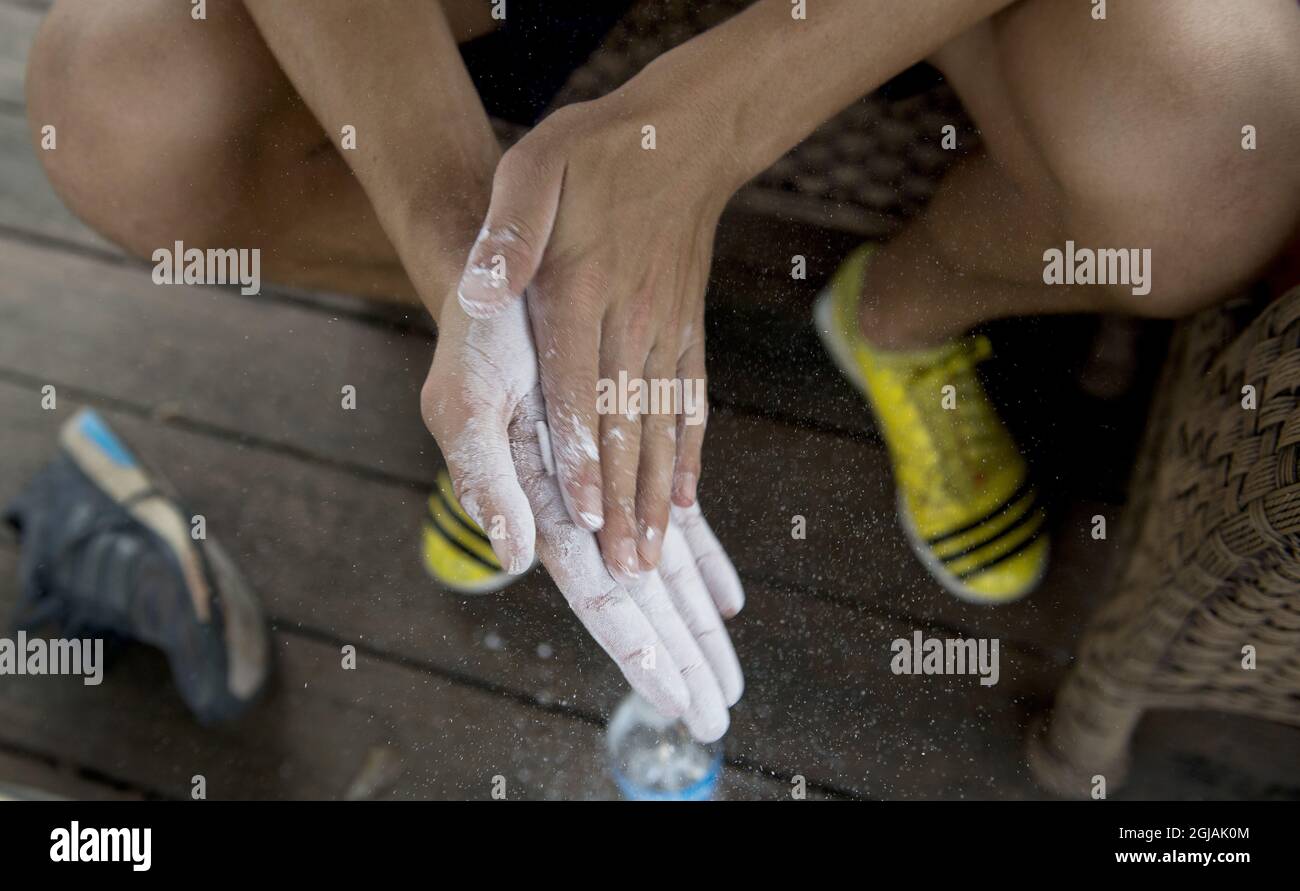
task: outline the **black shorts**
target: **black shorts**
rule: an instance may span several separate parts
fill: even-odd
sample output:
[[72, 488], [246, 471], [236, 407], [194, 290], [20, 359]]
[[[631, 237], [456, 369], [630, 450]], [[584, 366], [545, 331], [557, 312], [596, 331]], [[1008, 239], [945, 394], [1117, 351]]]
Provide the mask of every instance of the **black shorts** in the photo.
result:
[[602, 40], [633, 4], [631, 0], [505, 0], [506, 15], [501, 27], [492, 33], [463, 44], [460, 49], [471, 77], [489, 114], [519, 124], [532, 125], [539, 119], [573, 72], [583, 65]]
[[[573, 72], [581, 66], [637, 0], [506, 0], [506, 18], [499, 30], [461, 45], [461, 52], [472, 79], [489, 114], [521, 125], [535, 125]], [[941, 74], [924, 62], [916, 64], [882, 86], [881, 93], [887, 100], [898, 101], [929, 89], [943, 80]]]

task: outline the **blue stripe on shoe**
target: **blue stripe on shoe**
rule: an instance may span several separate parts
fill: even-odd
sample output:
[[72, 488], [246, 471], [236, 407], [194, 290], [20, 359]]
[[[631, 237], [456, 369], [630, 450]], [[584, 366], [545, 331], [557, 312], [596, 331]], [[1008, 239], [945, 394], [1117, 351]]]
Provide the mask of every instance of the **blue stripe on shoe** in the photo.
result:
[[95, 411], [87, 409], [81, 412], [77, 421], [77, 432], [98, 447], [102, 453], [117, 465], [125, 467], [135, 467], [137, 462], [134, 457], [126, 447], [107, 426], [102, 419]]

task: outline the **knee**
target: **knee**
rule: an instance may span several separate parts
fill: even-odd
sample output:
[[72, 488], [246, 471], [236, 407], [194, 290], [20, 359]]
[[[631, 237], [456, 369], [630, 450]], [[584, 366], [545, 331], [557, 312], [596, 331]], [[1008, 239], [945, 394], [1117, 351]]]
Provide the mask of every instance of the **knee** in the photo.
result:
[[[169, 74], [167, 66], [191, 48], [156, 49], [177, 36], [148, 30], [170, 28], [165, 15], [159, 23], [155, 4], [111, 0], [91, 10], [58, 2], [43, 24], [29, 57], [26, 84], [29, 125], [38, 143], [44, 127], [53, 126], [54, 147], [37, 150], [51, 185], [70, 209], [94, 229], [135, 255], [148, 257], [154, 249], [178, 239], [194, 243], [217, 242], [228, 225], [232, 196], [239, 193], [246, 167], [238, 151], [238, 133], [246, 123], [217, 70], [201, 65], [205, 76], [193, 78], [193, 70]], [[141, 7], [155, 7], [142, 17]]]
[[1188, 315], [1250, 283], [1286, 245], [1300, 223], [1300, 169], [1293, 160], [1300, 155], [1300, 116], [1294, 107], [1276, 99], [1300, 93], [1300, 67], [1289, 61], [1275, 65], [1253, 65], [1251, 77], [1234, 85], [1225, 97], [1223, 84], [1187, 87], [1193, 94], [1180, 97], [1181, 114], [1147, 116], [1138, 111], [1117, 126], [1080, 128], [1072, 134], [1074, 150], [1054, 152], [1054, 172], [1062, 190], [1067, 236], [1092, 247], [1150, 251], [1149, 293], [1137, 294], [1124, 285], [1111, 290], [1120, 309], [1145, 316], [1175, 318]]
[[[1132, 258], [1144, 258], [1143, 281], [1135, 288], [1127, 282], [1107, 286], [1116, 310], [1165, 320], [1185, 317], [1250, 284], [1286, 246], [1300, 223], [1300, 185], [1293, 171], [1280, 169], [1239, 148], [1233, 157], [1190, 151], [1175, 170], [1135, 177], [1119, 176], [1108, 190], [1073, 196], [1067, 202], [1066, 232], [1080, 245], [1127, 251]], [[1299, 141], [1291, 147], [1292, 157], [1300, 153]]]
[[1300, 218], [1300, 107], [1283, 99], [1300, 93], [1300, 58], [1293, 49], [1300, 32], [1300, 14], [1288, 0], [1261, 0], [1244, 5], [1240, 15], [1225, 17], [1216, 7], [1161, 0], [1140, 4], [1114, 4], [1106, 23], [1093, 23], [1067, 0], [1035, 0], [1018, 4], [999, 20], [998, 50], [1015, 114], [1041, 160], [1062, 209], [1062, 237], [1089, 247], [1151, 251], [1150, 294], [1135, 295], [1128, 286], [1112, 289], [1117, 308], [1154, 316], [1178, 316], [1191, 312], [1251, 281], [1284, 246]]

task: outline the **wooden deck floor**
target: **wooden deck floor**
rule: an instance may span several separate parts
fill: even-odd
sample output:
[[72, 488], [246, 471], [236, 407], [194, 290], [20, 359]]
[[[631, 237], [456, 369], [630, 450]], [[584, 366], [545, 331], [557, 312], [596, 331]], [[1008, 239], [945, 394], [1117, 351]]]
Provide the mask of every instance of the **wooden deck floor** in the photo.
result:
[[[187, 716], [156, 653], [131, 651], [96, 689], [67, 679], [0, 678], [0, 778], [90, 797], [188, 797], [191, 776], [204, 774], [213, 798], [487, 797], [493, 775], [506, 775], [511, 798], [600, 798], [615, 794], [604, 770], [602, 724], [625, 686], [540, 571], [492, 598], [460, 599], [433, 590], [419, 566], [416, 537], [437, 454], [414, 409], [434, 341], [422, 323], [397, 323], [352, 299], [269, 290], [251, 299], [225, 289], [153, 286], [147, 268], [126, 258], [67, 214], [45, 183], [29, 142], [21, 89], [23, 58], [41, 12], [37, 1], [0, 0], [0, 487], [4, 502], [51, 456], [57, 426], [80, 405], [92, 405], [184, 493], [257, 586], [274, 621], [278, 676], [272, 695], [236, 724], [202, 729]], [[814, 288], [854, 240], [841, 234], [734, 211], [723, 223], [710, 305], [711, 422], [701, 499], [746, 582], [750, 602], [733, 630], [748, 682], [728, 740], [727, 797], [782, 798], [801, 774], [817, 795], [880, 798], [1041, 798], [1022, 763], [1021, 740], [1029, 716], [1047, 706], [1116, 548], [1087, 536], [1091, 515], [1118, 516], [1135, 427], [1099, 421], [1112, 406], [1089, 403], [1055, 359], [1087, 348], [1087, 326], [1074, 319], [1041, 324], [1022, 337], [1010, 326], [998, 393], [1061, 495], [1052, 572], [1027, 603], [992, 612], [964, 605], [941, 592], [911, 556], [895, 520], [887, 462], [864, 407], [819, 353], [806, 317]], [[1297, 730], [1225, 716], [1170, 714], [1149, 718], [1138, 737], [1129, 797], [1300, 797]], [[899, 678], [889, 673], [889, 642], [914, 631], [1001, 639], [1002, 681]], [[17, 550], [0, 540], [0, 617], [12, 609]], [[808, 255], [809, 282], [791, 282], [781, 257]], [[340, 669], [340, 648], [351, 643], [361, 654], [356, 672]], [[357, 411], [341, 411], [337, 394], [348, 383], [358, 389]], [[809, 518], [807, 540], [789, 538], [794, 514]], [[42, 411], [39, 392], [57, 386], [58, 411]]]

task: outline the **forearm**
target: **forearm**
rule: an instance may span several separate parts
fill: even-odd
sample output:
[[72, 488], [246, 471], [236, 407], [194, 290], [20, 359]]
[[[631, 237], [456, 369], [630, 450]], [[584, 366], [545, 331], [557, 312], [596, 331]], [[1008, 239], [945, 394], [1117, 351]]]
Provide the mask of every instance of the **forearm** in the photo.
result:
[[624, 100], [633, 106], [685, 105], [685, 113], [708, 125], [718, 175], [727, 178], [733, 190], [765, 169], [826, 120], [858, 98], [929, 55], [969, 27], [1009, 4], [1014, 0], [808, 0], [806, 20], [792, 19], [790, 0], [760, 0], [744, 12], [656, 60], [624, 89]]
[[[438, 321], [448, 290], [453, 286], [487, 208], [500, 149], [438, 2], [403, 4], [399, 12], [379, 3], [356, 4], [353, 0], [317, 0], [307, 5], [279, 0], [245, 0], [263, 36], [298, 91], [358, 177], [425, 305]], [[356, 149], [342, 149], [342, 131], [348, 125], [355, 128]]]

